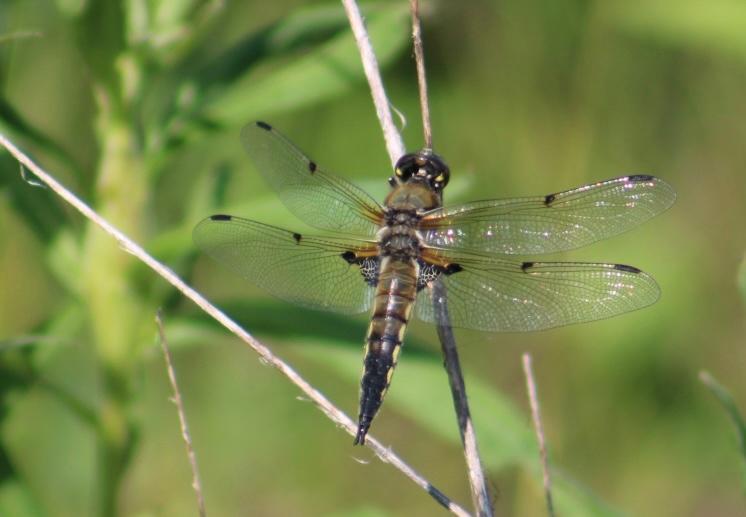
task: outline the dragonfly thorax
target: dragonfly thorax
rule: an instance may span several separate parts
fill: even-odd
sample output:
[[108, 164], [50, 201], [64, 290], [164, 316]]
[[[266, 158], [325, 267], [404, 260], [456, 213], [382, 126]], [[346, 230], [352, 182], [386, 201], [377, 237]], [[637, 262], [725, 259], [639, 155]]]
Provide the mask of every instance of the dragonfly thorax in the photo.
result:
[[379, 250], [382, 256], [389, 256], [404, 260], [418, 258], [421, 246], [421, 240], [415, 228], [407, 224], [396, 224], [384, 226], [380, 231], [378, 237]]

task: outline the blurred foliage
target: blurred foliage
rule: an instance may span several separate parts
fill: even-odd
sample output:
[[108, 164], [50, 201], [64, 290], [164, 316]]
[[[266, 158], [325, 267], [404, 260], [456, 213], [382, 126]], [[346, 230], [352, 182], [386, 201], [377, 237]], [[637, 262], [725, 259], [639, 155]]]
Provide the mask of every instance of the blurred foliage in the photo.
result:
[[746, 422], [737, 406], [731, 393], [707, 372], [700, 372], [700, 380], [712, 393], [716, 397], [735, 426], [738, 439], [739, 448], [743, 459], [743, 472], [744, 490], [746, 494]]
[[[665, 293], [656, 307], [608, 321], [527, 335], [458, 334], [476, 426], [501, 515], [543, 514], [540, 475], [519, 360], [527, 349], [534, 357], [556, 483], [559, 515], [737, 515], [743, 507], [740, 446], [727, 438], [728, 424], [696, 377], [705, 368], [729, 388], [728, 408], [746, 407], [744, 328], [746, 184], [746, 93], [746, 8], [738, 0], [633, 2], [480, 0], [472, 3], [426, 2], [424, 30], [436, 146], [454, 171], [446, 201], [546, 193], [634, 171], [659, 175], [677, 188], [680, 198], [673, 210], [634, 232], [573, 253], [572, 258], [632, 263], [653, 273]], [[237, 142], [241, 125], [260, 117], [269, 120], [321, 162], [381, 197], [385, 194], [389, 163], [345, 16], [337, 1], [224, 2], [219, 0], [1, 0], [0, 5], [0, 129], [104, 215], [235, 316], [343, 408], [354, 415], [365, 320], [310, 312], [280, 304], [195, 254], [190, 230], [202, 217], [219, 210], [302, 230], [248, 165]], [[218, 327], [46, 190], [32, 187], [6, 153], [0, 156], [0, 515], [184, 515], [196, 512], [188, 470], [153, 325], [155, 309], [163, 307], [200, 465], [208, 511], [215, 515], [433, 515], [434, 502], [335, 428], [282, 377], [259, 363]], [[372, 430], [437, 486], [459, 501], [469, 501], [458, 435], [433, 330], [415, 323], [381, 416]], [[407, 2], [390, 0], [365, 5], [367, 21], [392, 101], [408, 120], [404, 136], [412, 149], [420, 145], [415, 75], [410, 53]]]

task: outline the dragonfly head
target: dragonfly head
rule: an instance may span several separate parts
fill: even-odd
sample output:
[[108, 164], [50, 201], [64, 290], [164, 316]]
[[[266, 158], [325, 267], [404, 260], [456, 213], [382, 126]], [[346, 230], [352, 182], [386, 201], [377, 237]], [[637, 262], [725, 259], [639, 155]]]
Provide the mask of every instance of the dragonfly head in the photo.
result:
[[450, 172], [448, 167], [440, 157], [428, 149], [424, 149], [415, 153], [410, 153], [403, 156], [398, 160], [395, 169], [395, 175], [392, 179], [392, 185], [397, 184], [404, 184], [410, 182], [420, 182], [425, 183], [438, 192], [442, 191], [449, 181]]

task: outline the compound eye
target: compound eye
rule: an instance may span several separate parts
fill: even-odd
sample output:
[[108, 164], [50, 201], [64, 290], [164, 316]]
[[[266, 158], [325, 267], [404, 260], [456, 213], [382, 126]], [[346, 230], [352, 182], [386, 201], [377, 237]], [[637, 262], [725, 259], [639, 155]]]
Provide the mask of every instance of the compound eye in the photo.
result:
[[442, 189], [443, 188], [447, 185], [449, 180], [449, 173], [444, 171], [434, 178], [434, 183], [437, 187]]
[[398, 166], [395, 170], [395, 175], [400, 178], [403, 177], [403, 172], [400, 167], [399, 169]]

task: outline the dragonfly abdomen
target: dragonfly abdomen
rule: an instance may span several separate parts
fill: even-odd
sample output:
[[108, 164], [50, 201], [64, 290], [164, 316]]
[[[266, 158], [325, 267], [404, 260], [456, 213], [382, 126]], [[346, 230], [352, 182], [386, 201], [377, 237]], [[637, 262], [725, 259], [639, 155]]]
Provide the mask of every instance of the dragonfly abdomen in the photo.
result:
[[374, 311], [366, 338], [363, 374], [361, 381], [359, 421], [355, 444], [363, 444], [371, 423], [381, 405], [390, 383], [399, 355], [407, 324], [409, 320], [417, 293], [417, 279], [419, 266], [415, 260], [384, 257], [381, 263], [374, 303]]

